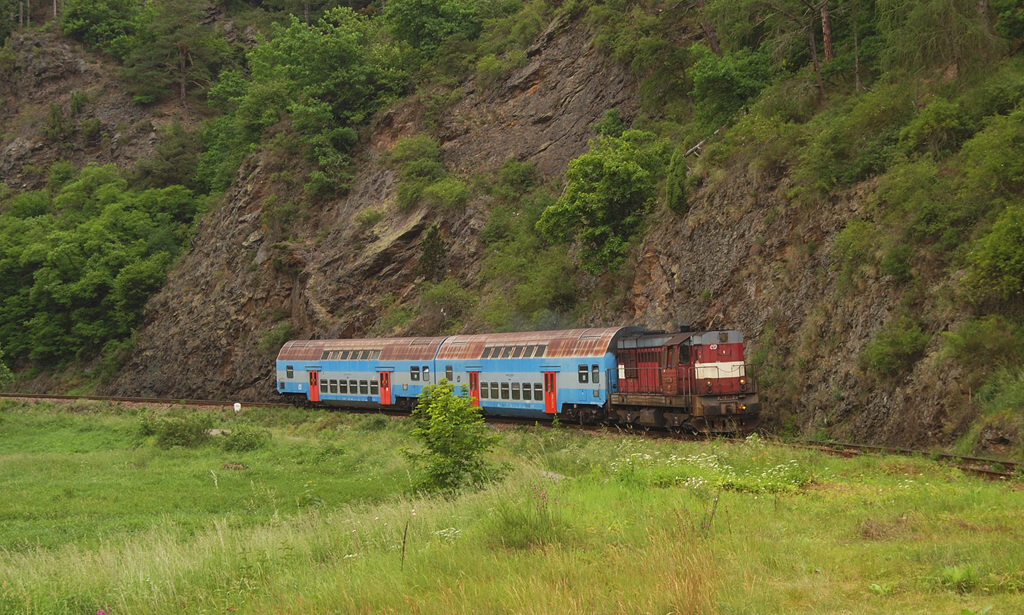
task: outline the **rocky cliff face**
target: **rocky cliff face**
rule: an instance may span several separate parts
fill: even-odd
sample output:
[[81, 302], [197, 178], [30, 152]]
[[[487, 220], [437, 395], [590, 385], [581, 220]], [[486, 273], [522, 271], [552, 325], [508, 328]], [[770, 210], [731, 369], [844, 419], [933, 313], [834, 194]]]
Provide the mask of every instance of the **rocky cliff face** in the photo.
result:
[[[136, 352], [110, 391], [117, 394], [216, 397], [258, 400], [274, 399], [273, 359], [278, 348], [269, 332], [289, 330], [294, 338], [365, 335], [388, 301], [401, 300], [413, 290], [420, 235], [430, 222], [440, 223], [450, 249], [449, 258], [458, 277], [471, 278], [479, 268], [481, 250], [478, 235], [488, 216], [487, 197], [478, 198], [457, 214], [435, 215], [424, 209], [400, 214], [394, 207], [396, 174], [379, 159], [398, 139], [424, 130], [423, 109], [412, 99], [377, 117], [367, 144], [360, 154], [360, 173], [347, 197], [303, 210], [299, 227], [287, 241], [266, 226], [266, 210], [287, 196], [271, 178], [283, 162], [268, 157], [252, 160], [240, 180], [219, 208], [209, 213], [195, 234], [194, 247], [175, 270], [163, 291], [150, 302]], [[628, 113], [635, 107], [636, 82], [625, 69], [612, 64], [592, 48], [585, 28], [554, 23], [531, 52], [529, 64], [508, 76], [497, 88], [477, 89], [472, 82], [464, 85], [461, 99], [444, 113], [437, 128], [447, 166], [463, 176], [479, 173], [492, 175], [508, 157], [533, 162], [547, 180], [562, 175], [569, 160], [585, 151], [595, 123], [607, 109], [618, 107]], [[355, 215], [369, 207], [386, 213], [381, 221], [367, 229], [354, 221]]]
[[[91, 54], [67, 39], [52, 33], [32, 31], [28, 33], [14, 32], [9, 43], [8, 66], [0, 66], [0, 125], [3, 136], [0, 146], [0, 177], [9, 187], [19, 190], [37, 189], [45, 185], [46, 171], [53, 162], [64, 159], [79, 167], [91, 162], [129, 168], [138, 161], [152, 157], [159, 127], [173, 120], [173, 113], [145, 109], [133, 104], [117, 78], [117, 71], [98, 54]], [[56, 125], [50, 111], [54, 104], [60, 109], [61, 124]]]

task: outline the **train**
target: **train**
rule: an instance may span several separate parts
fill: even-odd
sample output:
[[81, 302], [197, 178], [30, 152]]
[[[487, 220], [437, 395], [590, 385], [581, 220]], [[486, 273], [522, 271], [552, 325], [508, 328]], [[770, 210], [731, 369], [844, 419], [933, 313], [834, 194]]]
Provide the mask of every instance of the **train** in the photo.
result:
[[760, 421], [761, 404], [756, 383], [744, 358], [744, 335], [738, 330], [695, 331], [684, 328], [675, 332], [648, 330], [642, 327], [624, 326], [562, 330], [395, 338], [291, 340], [284, 344], [276, 359], [276, 392], [302, 403], [353, 408], [411, 410], [425, 387], [446, 378], [487, 415], [559, 420], [587, 424], [607, 424], [711, 433], [733, 433], [753, 430]]

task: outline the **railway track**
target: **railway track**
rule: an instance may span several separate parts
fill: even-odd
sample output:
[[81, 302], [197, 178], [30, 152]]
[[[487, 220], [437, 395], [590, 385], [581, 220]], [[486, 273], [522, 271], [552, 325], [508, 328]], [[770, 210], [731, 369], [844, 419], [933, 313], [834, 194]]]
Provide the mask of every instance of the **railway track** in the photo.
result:
[[[865, 454], [875, 454], [900, 455], [925, 458], [978, 475], [998, 480], [1008, 480], [1020, 477], [1024, 467], [1020, 462], [982, 457], [973, 457], [886, 446], [829, 441], [812, 441], [786, 442], [774, 438], [773, 443], [785, 446], [811, 449], [847, 457]], [[0, 394], [0, 399], [61, 402], [98, 401], [121, 405], [176, 406], [218, 408], [233, 408], [235, 401], [131, 397], [62, 395], [26, 394]], [[642, 435], [693, 441], [706, 438], [695, 434], [595, 425], [581, 425], [573, 423], [562, 423], [561, 427], [614, 434]], [[506, 426], [551, 426], [532, 419], [519, 419], [512, 417], [488, 417], [484, 418], [490, 424]], [[294, 404], [267, 402], [244, 402], [243, 406], [249, 408], [293, 408]], [[407, 416], [406, 412], [352, 409], [347, 411], [362, 413], [378, 413], [390, 416]]]

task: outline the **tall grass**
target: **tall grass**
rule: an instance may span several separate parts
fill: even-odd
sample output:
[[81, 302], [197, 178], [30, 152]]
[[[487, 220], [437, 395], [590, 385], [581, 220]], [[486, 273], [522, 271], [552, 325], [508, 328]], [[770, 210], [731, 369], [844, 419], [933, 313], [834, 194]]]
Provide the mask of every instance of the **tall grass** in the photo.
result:
[[[216, 488], [205, 465], [222, 453], [214, 446], [164, 451], [152, 444], [88, 439], [90, 452], [43, 452], [31, 436], [45, 440], [60, 421], [83, 433], [102, 433], [136, 419], [109, 412], [71, 415], [56, 409], [16, 410], [0, 407], [0, 429], [18, 445], [0, 447], [5, 483], [24, 489], [26, 477], [41, 476], [38, 465], [87, 466], [75, 476], [86, 499], [124, 489], [119, 468], [145, 457], [132, 476], [151, 481], [152, 496], [134, 495], [109, 508], [86, 507], [80, 524], [107, 527], [95, 541], [77, 537], [26, 544], [16, 526], [46, 528], [77, 505], [80, 494], [48, 499], [48, 490], [33, 491], [16, 506], [0, 503], [0, 613], [244, 613], [902, 613], [1020, 612], [1024, 605], [1024, 555], [1021, 550], [1024, 490], [968, 477], [925, 459], [880, 457], [843, 460], [757, 441], [683, 443], [585, 435], [565, 430], [506, 430], [496, 456], [515, 467], [506, 481], [453, 499], [411, 497], [403, 459], [393, 451], [408, 438], [405, 421], [311, 413], [275, 418], [263, 411], [229, 420], [261, 425], [274, 433], [269, 448], [241, 458], [251, 472], [246, 497], [216, 499], [232, 480], [224, 470]], [[201, 493], [186, 514], [176, 504], [188, 486]], [[295, 497], [305, 489], [314, 489], [321, 504], [299, 507]], [[337, 452], [320, 457], [329, 444]]]

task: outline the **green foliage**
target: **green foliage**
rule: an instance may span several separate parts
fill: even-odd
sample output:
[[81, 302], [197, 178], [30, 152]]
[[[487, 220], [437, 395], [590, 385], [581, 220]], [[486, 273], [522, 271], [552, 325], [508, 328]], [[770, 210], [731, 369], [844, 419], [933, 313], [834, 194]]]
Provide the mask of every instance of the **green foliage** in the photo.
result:
[[266, 331], [261, 336], [257, 348], [260, 353], [267, 356], [276, 356], [285, 342], [292, 338], [293, 329], [290, 321], [282, 321], [272, 328]]
[[43, 134], [47, 140], [63, 143], [72, 130], [72, 124], [70, 118], [66, 118], [59, 103], [53, 102], [50, 106], [46, 122], [43, 128]]
[[272, 436], [269, 430], [251, 426], [244, 425], [240, 425], [230, 430], [223, 438], [222, 445], [225, 451], [234, 452], [245, 452], [258, 450], [267, 448], [271, 442]]
[[768, 85], [770, 76], [767, 56], [762, 53], [743, 50], [717, 57], [706, 45], [694, 43], [687, 51], [695, 60], [689, 71], [692, 86], [691, 95], [695, 101], [696, 114], [695, 119], [707, 133], [727, 123]]
[[159, 140], [154, 158], [140, 161], [136, 164], [133, 186], [138, 189], [158, 188], [179, 185], [195, 190], [199, 187], [193, 179], [198, 167], [199, 143], [196, 136], [186, 131], [179, 121], [164, 126], [160, 131]]
[[823, 192], [848, 186], [884, 171], [892, 163], [902, 125], [908, 121], [914, 108], [908, 89], [895, 85], [866, 94], [819, 115], [808, 123], [809, 134], [814, 135], [801, 153], [797, 176]]
[[465, 183], [449, 175], [442, 164], [440, 143], [428, 135], [421, 134], [398, 141], [386, 158], [398, 170], [399, 182], [397, 189], [397, 205], [400, 210], [407, 211], [419, 205], [425, 205], [450, 210], [463, 205], [469, 197], [469, 188]]
[[506, 201], [512, 201], [520, 198], [532, 190], [537, 186], [536, 169], [534, 164], [529, 162], [522, 162], [511, 158], [503, 162], [498, 172], [498, 181], [491, 191], [491, 195]]
[[565, 191], [555, 204], [546, 209], [537, 224], [538, 231], [550, 241], [563, 243], [576, 240], [581, 244], [581, 268], [593, 274], [618, 268], [624, 262], [629, 242], [640, 229], [657, 195], [657, 185], [663, 175], [668, 151], [668, 144], [649, 132], [629, 130], [619, 138], [601, 137], [591, 141], [589, 152], [570, 162], [566, 175], [567, 185]]
[[622, 119], [618, 108], [613, 108], [605, 111], [600, 121], [594, 124], [593, 128], [596, 134], [609, 137], [619, 138], [629, 127]]
[[136, 33], [138, 25], [136, 19], [139, 14], [141, 5], [133, 0], [69, 0], [64, 4], [60, 19], [62, 31], [67, 35], [91, 47], [110, 52], [119, 57], [126, 48], [134, 44], [132, 40]]
[[442, 42], [451, 37], [457, 35], [470, 41], [480, 34], [481, 20], [477, 3], [466, 0], [390, 0], [385, 7], [384, 18], [398, 37], [429, 56], [435, 55]]
[[0, 389], [1, 389], [8, 384], [13, 381], [13, 374], [4, 362], [3, 348], [0, 345]]
[[447, 250], [437, 224], [431, 224], [426, 229], [420, 242], [420, 254], [416, 269], [417, 275], [422, 275], [429, 281], [434, 282], [443, 278], [447, 267]]
[[155, 442], [158, 447], [166, 449], [176, 446], [188, 448], [193, 448], [206, 444], [210, 439], [209, 431], [215, 424], [214, 415], [210, 413], [198, 412], [175, 417], [171, 416], [160, 418], [154, 418], [148, 415], [144, 415], [140, 422], [138, 433], [143, 436], [156, 435]]
[[437, 284], [426, 283], [420, 299], [420, 312], [428, 329], [435, 331], [442, 331], [452, 329], [474, 304], [474, 297], [469, 292], [462, 288], [456, 280], [448, 278]]
[[1008, 207], [1001, 213], [988, 233], [978, 240], [969, 256], [970, 269], [966, 284], [984, 298], [989, 296], [1005, 300], [1021, 296], [1024, 292], [1024, 205], [1013, 205]]
[[902, 315], [887, 322], [875, 338], [866, 345], [863, 357], [866, 366], [875, 373], [884, 377], [895, 378], [905, 373], [923, 353], [930, 341], [931, 336], [922, 330], [918, 323], [906, 315]]
[[961, 107], [945, 99], [935, 98], [921, 112], [900, 131], [900, 147], [906, 153], [927, 152], [937, 160], [943, 155], [958, 148], [965, 136], [965, 123], [962, 117]]
[[163, 0], [145, 6], [138, 19], [137, 44], [126, 53], [124, 74], [127, 86], [137, 104], [148, 104], [168, 95], [176, 95], [182, 105], [186, 104], [188, 91], [197, 87], [206, 87], [229, 58], [229, 50], [224, 39], [219, 36], [213, 26], [203, 22], [207, 5], [206, 0]]
[[962, 69], [977, 65], [993, 57], [998, 52], [999, 42], [989, 31], [989, 26], [974, 0], [925, 0], [918, 2], [904, 2], [900, 0], [878, 0], [877, 5], [880, 30], [887, 40], [885, 60], [890, 69], [912, 72], [934, 69], [940, 70], [955, 66]]
[[976, 319], [968, 320], [955, 330], [942, 333], [942, 356], [947, 359], [952, 359], [969, 370], [974, 376], [975, 384], [978, 384], [978, 376], [984, 376], [1000, 366], [1009, 366], [1018, 365], [1024, 362], [1024, 326], [999, 315], [987, 315]]
[[416, 424], [410, 436], [419, 441], [425, 450], [421, 452], [405, 450], [404, 455], [412, 462], [418, 474], [414, 487], [419, 491], [453, 494], [467, 488], [477, 488], [499, 478], [502, 474], [502, 469], [488, 462], [483, 456], [500, 441], [500, 436], [485, 426], [479, 407], [471, 405], [467, 387], [463, 384], [461, 394], [456, 394], [454, 385], [443, 378], [437, 384], [424, 387], [412, 416]]
[[686, 189], [687, 167], [684, 148], [679, 147], [673, 151], [668, 168], [665, 181], [666, 207], [674, 213], [680, 216], [686, 215], [689, 210]]
[[139, 322], [145, 301], [161, 286], [171, 262], [189, 236], [191, 224], [201, 205], [191, 192], [179, 186], [141, 191], [126, 191], [126, 182], [119, 177], [116, 167], [89, 166], [69, 178], [67, 168], [57, 164], [51, 169], [52, 199], [47, 192], [26, 192], [0, 203], [0, 293], [6, 299], [0, 306], [0, 342], [16, 360], [33, 360], [46, 367], [68, 359], [94, 357], [109, 341], [127, 338]]

